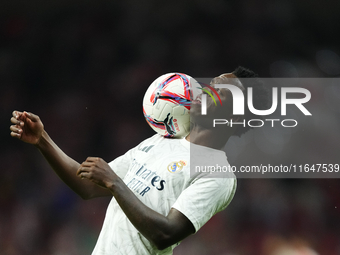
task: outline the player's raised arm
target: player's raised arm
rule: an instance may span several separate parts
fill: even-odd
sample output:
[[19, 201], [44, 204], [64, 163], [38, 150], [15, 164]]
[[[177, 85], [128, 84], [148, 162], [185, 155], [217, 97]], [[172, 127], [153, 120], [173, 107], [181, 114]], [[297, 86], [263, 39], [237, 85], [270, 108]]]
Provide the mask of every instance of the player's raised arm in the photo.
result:
[[44, 125], [38, 116], [32, 113], [16, 111], [14, 111], [11, 120], [12, 125], [10, 126], [11, 136], [17, 138], [22, 141], [34, 145], [40, 151], [53, 169], [62, 180], [74, 191], [84, 199], [88, 199], [101, 196], [112, 196], [111, 192], [96, 185], [89, 181], [78, 178], [76, 174], [80, 164], [65, 154], [52, 140], [44, 129]]

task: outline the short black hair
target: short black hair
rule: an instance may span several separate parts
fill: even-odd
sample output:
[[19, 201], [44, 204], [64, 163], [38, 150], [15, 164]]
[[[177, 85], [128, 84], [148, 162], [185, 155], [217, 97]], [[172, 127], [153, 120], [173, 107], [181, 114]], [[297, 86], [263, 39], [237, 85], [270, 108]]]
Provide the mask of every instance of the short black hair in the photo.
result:
[[[268, 109], [269, 97], [268, 89], [258, 77], [258, 75], [253, 71], [249, 69], [239, 66], [232, 72], [240, 81], [245, 89], [243, 92], [247, 99], [247, 88], [252, 86], [253, 90], [253, 104], [254, 108], [260, 110], [264, 110]], [[235, 135], [240, 137], [241, 135], [246, 133], [251, 128], [247, 124], [244, 126], [239, 126], [236, 130], [234, 134]], [[255, 115], [249, 111], [248, 107], [245, 107], [245, 113], [244, 118], [246, 121], [253, 118], [257, 119], [261, 119], [264, 117]], [[244, 101], [247, 102], [247, 100]]]

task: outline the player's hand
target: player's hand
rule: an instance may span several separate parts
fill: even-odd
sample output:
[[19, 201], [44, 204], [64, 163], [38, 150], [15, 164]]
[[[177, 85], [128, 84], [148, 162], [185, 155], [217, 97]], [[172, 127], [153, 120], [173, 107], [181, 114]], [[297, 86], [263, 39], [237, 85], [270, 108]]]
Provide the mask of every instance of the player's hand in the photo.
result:
[[85, 162], [82, 163], [79, 168], [77, 172], [78, 176], [83, 179], [87, 179], [104, 188], [108, 188], [112, 187], [113, 183], [117, 178], [117, 176], [108, 164], [108, 163], [103, 160], [103, 159], [95, 157], [88, 157]]
[[27, 143], [34, 144], [34, 145], [38, 144], [42, 135], [44, 128], [43, 124], [38, 116], [31, 113], [25, 112], [27, 111], [22, 112], [18, 111], [13, 111], [11, 121], [12, 125], [10, 127], [11, 132], [10, 135], [19, 139]]

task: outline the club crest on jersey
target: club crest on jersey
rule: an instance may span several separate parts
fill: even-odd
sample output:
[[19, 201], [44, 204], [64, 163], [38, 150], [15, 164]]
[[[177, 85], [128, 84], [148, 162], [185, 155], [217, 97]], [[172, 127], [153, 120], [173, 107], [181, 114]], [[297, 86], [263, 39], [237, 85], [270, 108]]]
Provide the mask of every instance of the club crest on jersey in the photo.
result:
[[169, 172], [173, 173], [181, 171], [183, 167], [187, 165], [186, 161], [182, 160], [178, 161], [175, 161], [170, 163], [167, 168]]

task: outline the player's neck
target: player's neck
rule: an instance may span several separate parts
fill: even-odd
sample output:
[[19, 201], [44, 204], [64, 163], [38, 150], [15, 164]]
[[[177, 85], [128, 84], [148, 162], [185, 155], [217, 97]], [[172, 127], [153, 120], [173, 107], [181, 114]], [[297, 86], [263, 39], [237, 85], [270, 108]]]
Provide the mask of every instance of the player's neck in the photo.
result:
[[186, 138], [186, 140], [192, 143], [203, 146], [209, 147], [214, 149], [223, 150], [224, 147], [230, 136], [230, 134], [226, 134], [226, 130], [213, 129], [209, 129], [203, 128], [199, 126], [194, 126], [191, 130], [189, 134]]

